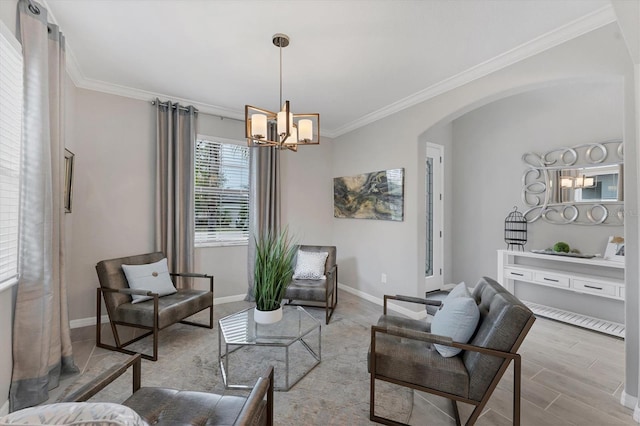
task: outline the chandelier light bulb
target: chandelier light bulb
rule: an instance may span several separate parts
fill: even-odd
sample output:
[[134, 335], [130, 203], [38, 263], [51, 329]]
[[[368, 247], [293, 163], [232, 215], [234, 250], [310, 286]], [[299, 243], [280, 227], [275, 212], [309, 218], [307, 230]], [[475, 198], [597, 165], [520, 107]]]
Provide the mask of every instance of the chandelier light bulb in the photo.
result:
[[264, 114], [251, 114], [251, 133], [254, 138], [259, 139], [265, 139], [267, 134], [267, 116]]
[[303, 119], [298, 122], [299, 132], [299, 140], [305, 142], [312, 140], [313, 136], [313, 124], [312, 120], [308, 119]]

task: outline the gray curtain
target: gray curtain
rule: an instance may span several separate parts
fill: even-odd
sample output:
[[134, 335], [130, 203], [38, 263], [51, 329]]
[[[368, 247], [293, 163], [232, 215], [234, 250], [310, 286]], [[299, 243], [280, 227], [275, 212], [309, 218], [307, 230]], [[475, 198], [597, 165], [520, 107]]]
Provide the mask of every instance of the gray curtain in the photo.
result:
[[254, 283], [255, 249], [255, 241], [254, 237], [268, 231], [275, 232], [280, 232], [281, 209], [280, 170], [280, 149], [273, 147], [251, 147], [250, 151], [249, 194], [249, 226], [248, 257], [248, 288], [245, 300], [254, 301], [253, 291]]
[[[194, 161], [196, 137], [197, 111], [193, 106], [184, 107], [172, 102], [163, 103], [156, 99], [157, 119], [156, 215], [156, 249], [166, 253], [170, 272], [194, 272], [194, 235], [195, 229], [194, 206]], [[183, 288], [192, 288], [192, 279], [182, 278], [176, 281], [176, 285]]]
[[48, 399], [48, 390], [57, 387], [61, 376], [79, 372], [73, 360], [68, 313], [64, 260], [64, 207], [63, 203], [64, 149], [64, 98], [65, 64], [64, 37], [56, 26], [47, 23], [47, 9], [34, 2], [39, 11], [30, 10], [27, 0], [20, 0], [18, 4], [19, 18], [19, 33], [23, 49], [25, 75], [24, 86], [24, 110], [21, 187], [19, 280], [16, 297], [13, 339], [13, 367], [10, 391], [10, 411], [38, 404]]

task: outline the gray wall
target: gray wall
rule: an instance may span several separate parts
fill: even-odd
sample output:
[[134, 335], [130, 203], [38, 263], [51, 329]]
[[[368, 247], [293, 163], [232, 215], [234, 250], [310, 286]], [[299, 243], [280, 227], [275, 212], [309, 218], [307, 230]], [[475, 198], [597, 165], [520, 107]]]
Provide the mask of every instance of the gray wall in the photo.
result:
[[[475, 282], [481, 275], [496, 276], [496, 249], [504, 249], [504, 219], [516, 205], [521, 213], [527, 210], [521, 200], [521, 178], [526, 165], [520, 159], [525, 152], [543, 153], [551, 149], [622, 138], [624, 110], [623, 82], [621, 77], [619, 81], [563, 83], [509, 97], [475, 110], [453, 121], [453, 150], [454, 164], [453, 221], [456, 225], [453, 232], [453, 258], [455, 262], [454, 281]], [[551, 247], [556, 241], [564, 241], [585, 253], [603, 253], [609, 235], [624, 235], [623, 226], [554, 225], [538, 220], [528, 226], [527, 250]]]
[[[155, 107], [148, 102], [81, 89], [77, 89], [75, 114], [76, 178], [74, 183], [73, 234], [70, 250], [70, 317], [73, 325], [83, 325], [95, 315], [95, 288], [98, 284], [94, 266], [100, 260], [154, 250], [155, 148]], [[331, 229], [331, 182], [326, 165], [330, 162], [332, 147], [331, 139], [323, 139], [321, 145], [316, 147], [301, 147], [297, 153], [282, 152], [283, 184], [284, 200], [282, 213], [284, 225], [291, 222], [291, 229], [302, 242], [314, 242], [330, 243]], [[247, 246], [196, 248], [196, 270], [215, 275], [215, 296], [218, 302], [241, 298], [247, 292]], [[244, 131], [242, 122], [202, 114], [198, 116], [198, 134], [243, 141]]]
[[[433, 126], [446, 124], [477, 108], [502, 98], [559, 82], [586, 79], [597, 81], [619, 78], [630, 72], [628, 55], [614, 25], [609, 25], [449, 92], [337, 138], [333, 161], [334, 176], [342, 176], [382, 169], [400, 167], [405, 167], [405, 221], [398, 222], [334, 219], [334, 242], [340, 249], [341, 283], [357, 291], [380, 299], [384, 293], [422, 294], [423, 285], [422, 275], [424, 232], [420, 231], [424, 217], [422, 145]], [[474, 199], [482, 199], [484, 204], [492, 204], [500, 200], [498, 212], [477, 212], [478, 207], [472, 203], [454, 204], [445, 213], [445, 221], [451, 220], [456, 231], [447, 243], [453, 249], [451, 280], [467, 279], [473, 282], [482, 274], [496, 275], [496, 249], [502, 247], [502, 229], [504, 217], [519, 199], [519, 190], [505, 202], [490, 185], [502, 187], [505, 178], [499, 169], [482, 171], [490, 184], [478, 189], [479, 194]], [[468, 162], [459, 164], [457, 154], [455, 123], [453, 129], [453, 167], [448, 167], [453, 175], [454, 192], [463, 191], [469, 180], [477, 180], [477, 174], [467, 175]], [[477, 238], [478, 229], [460, 234], [458, 229], [468, 223], [477, 223], [478, 218], [483, 226], [494, 221], [494, 228], [487, 231], [491, 238]], [[512, 179], [518, 183], [522, 170], [520, 158], [524, 147], [514, 148]], [[457, 258], [458, 250], [471, 250], [484, 255], [471, 269], [464, 266], [470, 256], [463, 251]], [[532, 135], [542, 140], [547, 136], [543, 125]], [[388, 275], [388, 285], [379, 284], [382, 271]], [[538, 146], [532, 142], [527, 146], [532, 149]], [[485, 159], [484, 154], [477, 157], [480, 161]], [[620, 116], [616, 120], [619, 132]], [[458, 247], [469, 245], [470, 249]]]

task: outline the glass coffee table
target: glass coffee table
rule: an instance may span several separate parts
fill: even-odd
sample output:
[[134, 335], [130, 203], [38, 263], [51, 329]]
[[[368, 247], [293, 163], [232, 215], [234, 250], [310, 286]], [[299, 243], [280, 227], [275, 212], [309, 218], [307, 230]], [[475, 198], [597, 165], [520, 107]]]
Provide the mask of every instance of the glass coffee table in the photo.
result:
[[219, 355], [218, 359], [223, 380], [226, 389], [251, 389], [256, 379], [267, 366], [273, 365], [275, 374], [275, 390], [287, 391], [312, 370], [321, 360], [321, 323], [300, 306], [283, 306], [283, 319], [276, 323], [267, 325], [255, 323], [253, 307], [230, 315], [219, 320]]

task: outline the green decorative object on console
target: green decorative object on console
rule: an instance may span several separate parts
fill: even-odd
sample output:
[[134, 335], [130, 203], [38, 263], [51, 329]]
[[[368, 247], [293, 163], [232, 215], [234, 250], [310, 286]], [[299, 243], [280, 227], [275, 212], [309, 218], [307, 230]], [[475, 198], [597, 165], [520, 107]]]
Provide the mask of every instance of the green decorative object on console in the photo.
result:
[[557, 242], [553, 247], [553, 251], [558, 252], [569, 253], [570, 251], [570, 245], [565, 242]]

